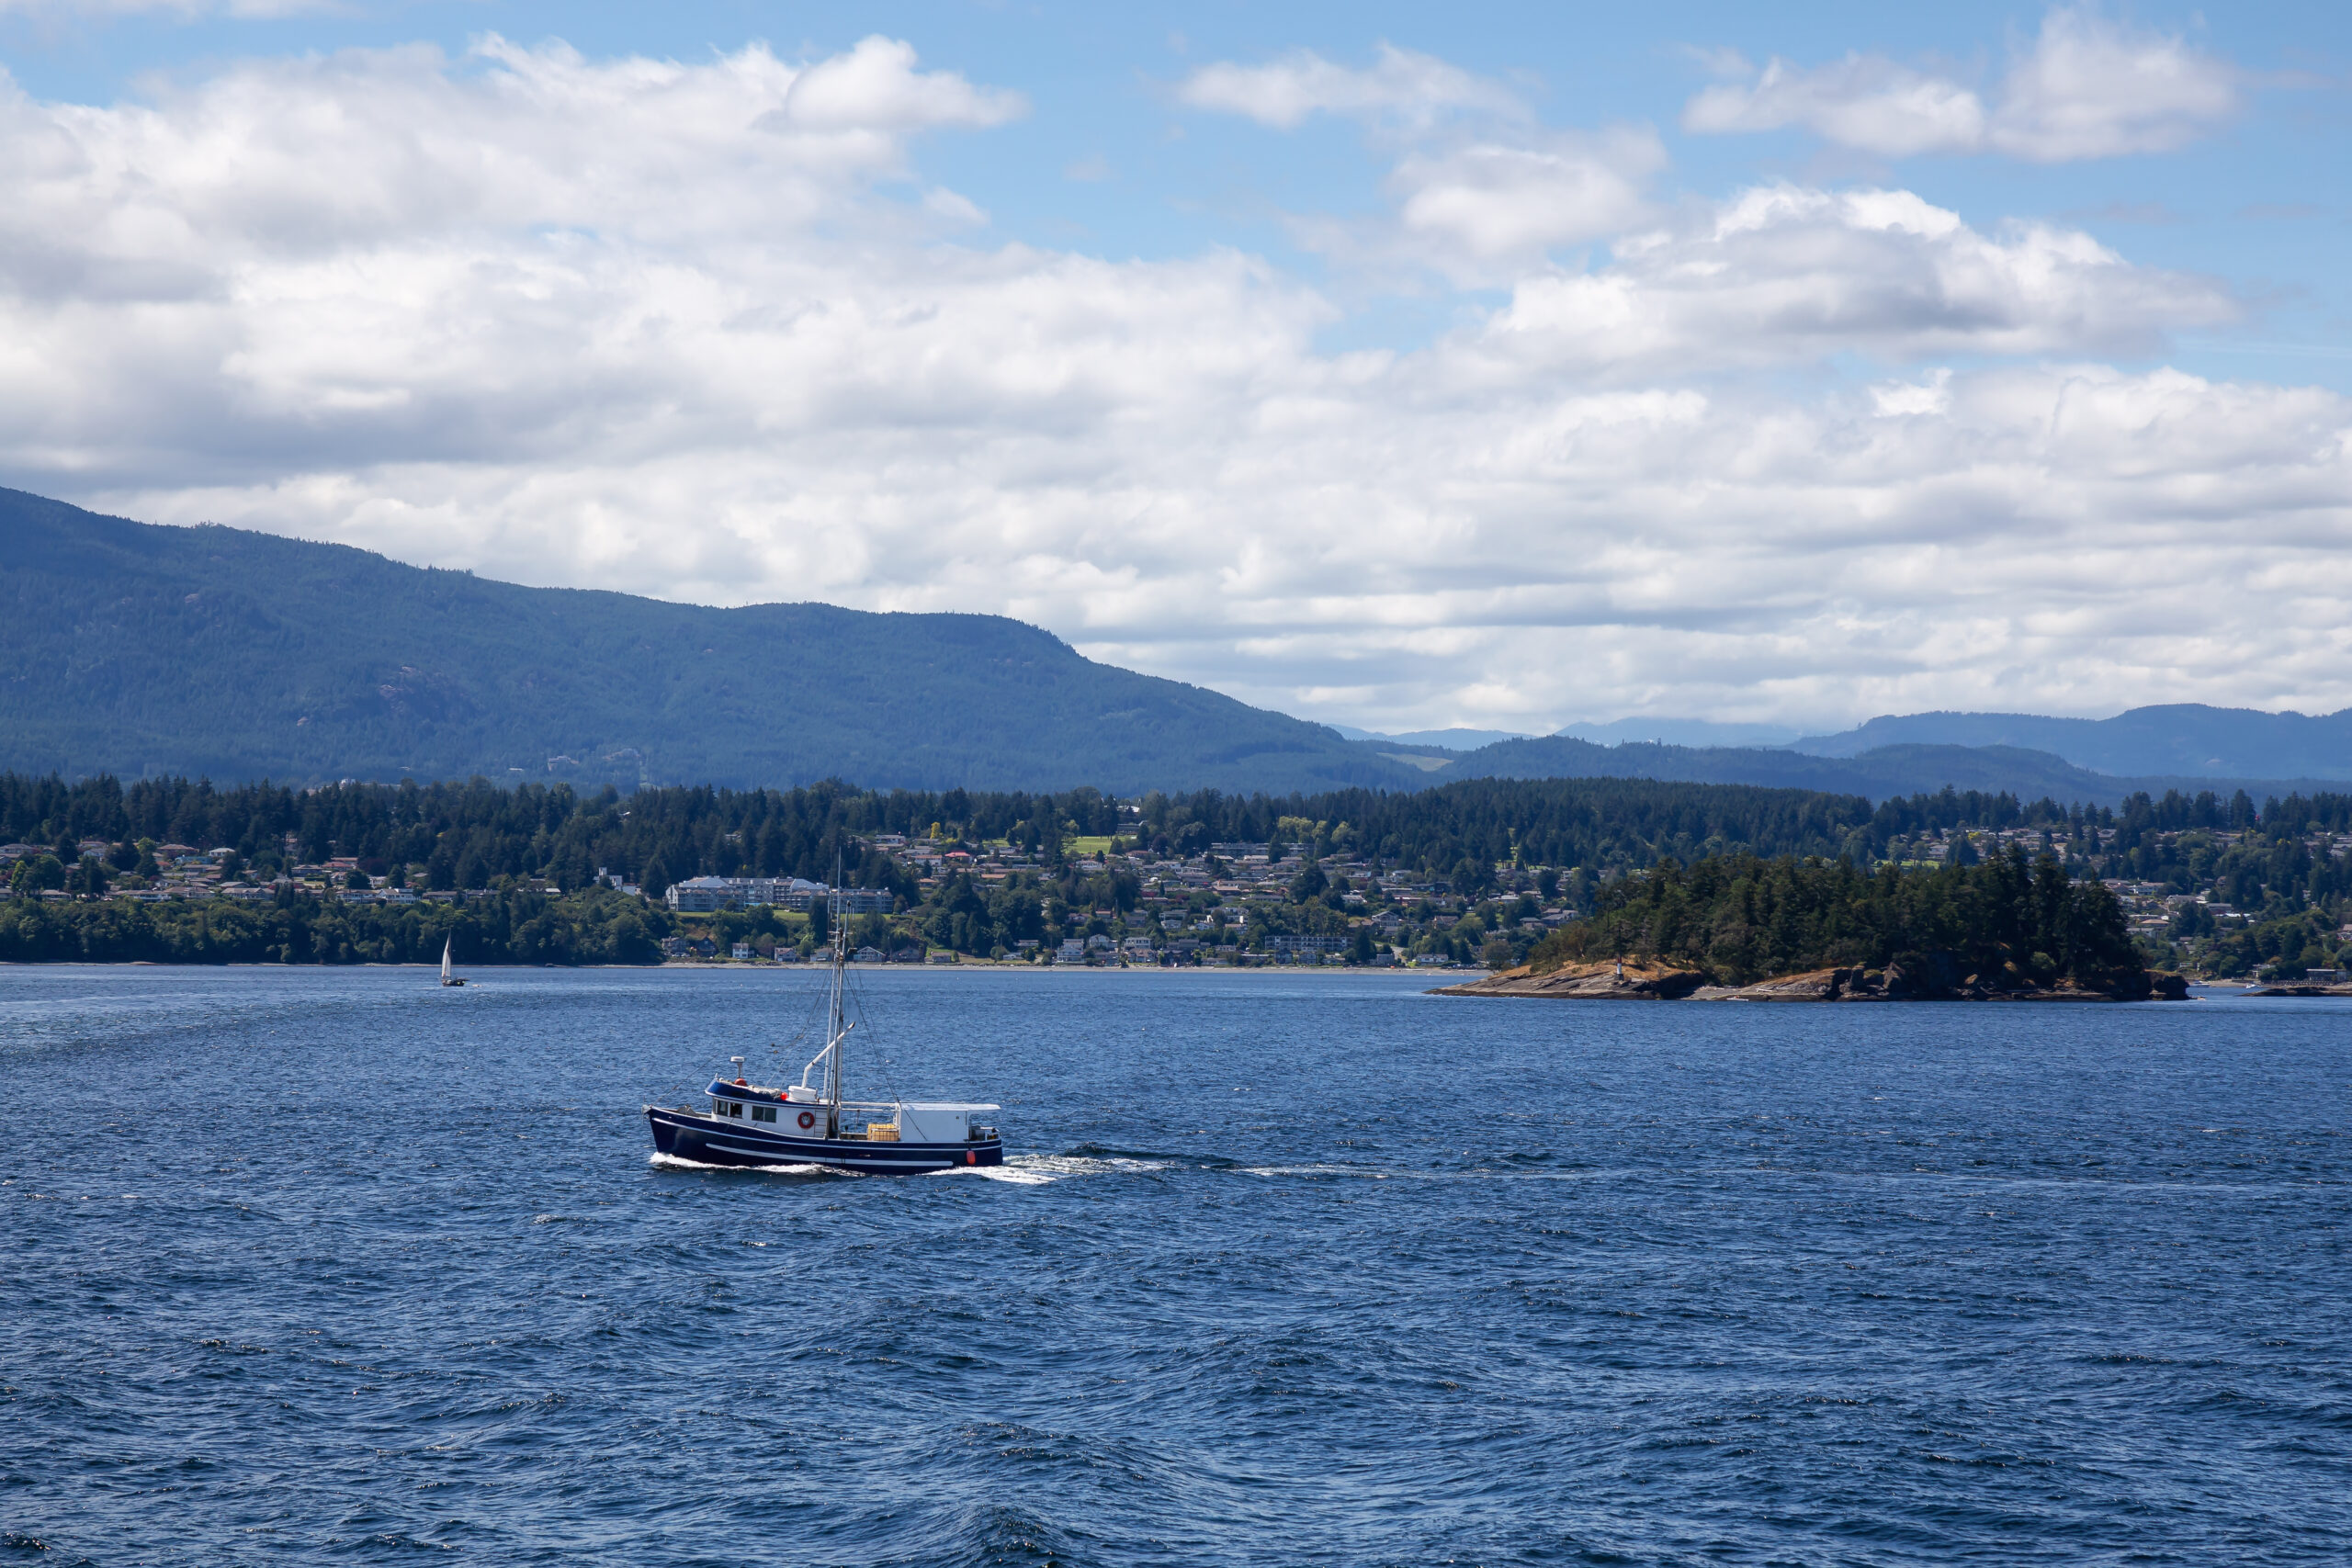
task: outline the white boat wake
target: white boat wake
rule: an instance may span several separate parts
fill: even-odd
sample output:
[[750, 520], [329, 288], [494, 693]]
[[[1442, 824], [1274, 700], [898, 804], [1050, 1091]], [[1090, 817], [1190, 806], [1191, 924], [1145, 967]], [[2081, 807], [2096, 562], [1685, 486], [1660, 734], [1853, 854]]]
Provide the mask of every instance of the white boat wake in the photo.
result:
[[1001, 1167], [963, 1168], [933, 1173], [940, 1176], [972, 1177], [1025, 1186], [1043, 1185], [1074, 1177], [1121, 1174], [1148, 1174], [1175, 1168], [1179, 1162], [1119, 1156], [1010, 1156]]
[[717, 1171], [802, 1177], [823, 1176], [863, 1177], [864, 1173], [819, 1164], [798, 1163], [749, 1166], [711, 1163], [658, 1152], [649, 1156], [649, 1164], [656, 1168], [697, 1171]]

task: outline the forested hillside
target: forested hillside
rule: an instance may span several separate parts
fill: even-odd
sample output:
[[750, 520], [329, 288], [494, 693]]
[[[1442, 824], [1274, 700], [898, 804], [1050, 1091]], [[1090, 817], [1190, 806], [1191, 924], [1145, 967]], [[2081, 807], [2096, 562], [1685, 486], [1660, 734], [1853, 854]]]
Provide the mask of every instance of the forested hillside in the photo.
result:
[[1645, 877], [1622, 880], [1600, 890], [1597, 912], [1545, 939], [1529, 955], [1533, 971], [1544, 974], [1572, 961], [1628, 954], [1665, 960], [1731, 985], [1831, 966], [1896, 967], [1930, 991], [1970, 984], [2052, 986], [2062, 982], [2124, 995], [2144, 995], [2143, 956], [2133, 947], [2118, 900], [2098, 880], [2073, 880], [2054, 854], [2030, 862], [2021, 848], [1976, 864], [1862, 869], [1847, 861], [1808, 863], [1733, 854], [1662, 867]]
[[846, 854], [852, 879], [880, 886], [892, 870], [865, 842], [880, 834], [924, 835], [935, 824], [964, 838], [1057, 854], [1066, 837], [1123, 835], [1173, 854], [1197, 854], [1217, 842], [1319, 837], [1323, 853], [1340, 851], [1477, 883], [1498, 863], [1638, 867], [1724, 852], [1876, 858], [1896, 837], [1965, 822], [1993, 827], [2066, 818], [2056, 804], [1958, 792], [1883, 803], [1803, 791], [1625, 780], [1475, 780], [1415, 793], [1348, 790], [1308, 795], [1152, 794], [1125, 804], [1090, 789], [1054, 794], [857, 790], [831, 783], [800, 789], [737, 791], [702, 787], [576, 793], [566, 785], [335, 784], [306, 792], [265, 784], [224, 788], [186, 780], [63, 780], [0, 774], [0, 840], [58, 846], [70, 863], [81, 840], [150, 840], [232, 850], [256, 873], [348, 855], [379, 874], [388, 865], [423, 865], [429, 888], [487, 887], [498, 877], [544, 876], [568, 890], [590, 886], [599, 869], [657, 891], [669, 881], [699, 874], [795, 875], [831, 881], [836, 854]]
[[[2012, 910], [1934, 899], [1879, 879], [2048, 854], [2070, 885], [2112, 878], [2143, 956], [2211, 974], [2291, 976], [2342, 962], [2352, 909], [2352, 795], [2133, 796], [2121, 809], [1951, 790], [1871, 804], [1860, 796], [1631, 780], [1476, 780], [1412, 794], [1352, 790], [1287, 795], [868, 791], [831, 784], [787, 791], [676, 788], [577, 793], [566, 785], [215, 786], [183, 780], [63, 780], [0, 774], [0, 852], [14, 897], [0, 907], [0, 958], [350, 961], [430, 959], [445, 936], [488, 962], [642, 962], [677, 925], [658, 895], [692, 875], [835, 877], [898, 895], [896, 915], [862, 917], [860, 938], [884, 949], [917, 942], [987, 956], [1025, 942], [1143, 934], [1156, 946], [1340, 938], [1360, 961], [1378, 943], [1462, 961], [1517, 963], [1553, 924], [1581, 915], [1594, 931], [1736, 976], [1812, 962], [1878, 962], [1888, 951], [1976, 951], [1937, 935], [1939, 907], [2032, 973], [2037, 952], [2075, 975], [2080, 942], [2019, 946]], [[767, 910], [717, 916], [727, 939], [806, 942], [811, 933]], [[465, 897], [385, 904], [387, 887]], [[652, 904], [610, 890], [609, 883], [641, 884]]]
[[427, 964], [438, 961], [447, 942], [458, 962], [548, 965], [659, 963], [659, 939], [677, 928], [665, 910], [609, 890], [599, 889], [560, 897], [517, 890], [451, 904], [352, 905], [320, 897], [289, 895], [258, 904], [227, 900], [50, 902], [26, 898], [0, 900], [0, 961], [194, 964]]
[[[897, 872], [869, 843], [881, 834], [925, 835], [934, 826], [971, 842], [1001, 841], [1053, 858], [1068, 838], [1125, 835], [1145, 849], [1192, 856], [1219, 842], [1311, 840], [1317, 854], [1341, 852], [1479, 886], [1498, 863], [1631, 869], [1725, 853], [1839, 857], [1868, 864], [1900, 845], [1957, 827], [2070, 826], [2068, 807], [2005, 795], [1949, 791], [1872, 803], [1857, 795], [1623, 779], [1472, 780], [1419, 792], [1335, 791], [1310, 795], [1150, 794], [1124, 803], [1089, 788], [1057, 794], [859, 790], [831, 783], [799, 789], [736, 791], [698, 786], [577, 793], [566, 785], [334, 784], [305, 792], [265, 784], [224, 788], [186, 780], [63, 780], [0, 774], [0, 840], [56, 847], [69, 864], [85, 839], [232, 849], [255, 874], [348, 855], [379, 875], [389, 865], [419, 865], [429, 888], [486, 887], [501, 877], [545, 877], [568, 891], [591, 886], [600, 869], [653, 890], [693, 874], [796, 875], [830, 882], [838, 853], [854, 880], [882, 886]], [[2209, 795], [2150, 804], [2188, 825], [2229, 826], [2233, 809], [2251, 821], [2255, 807]], [[2352, 796], [2292, 797], [2295, 820], [2352, 809]], [[2132, 850], [2143, 835], [2130, 828], [2116, 841]]]
[[221, 527], [163, 528], [96, 514], [17, 491], [0, 494], [0, 766], [74, 775], [186, 773], [220, 780], [557, 779], [584, 786], [673, 783], [786, 785], [839, 776], [907, 786], [1289, 789], [1413, 784], [1419, 773], [1324, 728], [1197, 688], [1091, 662], [1045, 631], [995, 615], [866, 614], [808, 603], [718, 610], [605, 592], [528, 588], [406, 566], [364, 551]]
[[[528, 588], [403, 565], [364, 551], [232, 529], [154, 527], [0, 490], [0, 766], [74, 776], [208, 776], [221, 782], [533, 780], [594, 788], [696, 782], [739, 788], [803, 784], [835, 776], [906, 788], [1323, 791], [1351, 786], [1396, 790], [1472, 778], [1646, 778], [1894, 798], [1944, 787], [2116, 805], [2134, 792], [2199, 788], [2207, 779], [2114, 776], [2016, 745], [1892, 744], [1838, 757], [1776, 750], [1634, 744], [1607, 747], [1566, 736], [1508, 740], [1464, 753], [1390, 739], [1362, 741], [1204, 690], [1090, 661], [1047, 633], [1000, 616], [870, 614], [808, 603], [718, 610], [605, 592]], [[2325, 742], [2334, 723], [2255, 714], [2254, 720]], [[2137, 737], [2177, 709], [2146, 709], [2107, 723]], [[2075, 733], [2086, 721], [2034, 721], [2017, 734]], [[2259, 794], [2315, 787], [2290, 780], [2247, 785]]]

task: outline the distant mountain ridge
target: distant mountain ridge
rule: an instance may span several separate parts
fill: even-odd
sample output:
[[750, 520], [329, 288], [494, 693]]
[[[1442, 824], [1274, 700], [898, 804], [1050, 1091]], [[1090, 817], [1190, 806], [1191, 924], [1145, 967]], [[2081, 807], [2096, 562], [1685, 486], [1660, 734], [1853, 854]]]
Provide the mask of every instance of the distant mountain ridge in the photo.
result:
[[1199, 688], [1091, 662], [1046, 632], [1001, 616], [876, 614], [806, 603], [718, 610], [598, 592], [530, 588], [401, 564], [366, 551], [218, 526], [163, 527], [107, 517], [23, 492], [0, 490], [0, 767], [69, 774], [170, 773], [230, 781], [492, 777], [635, 786], [644, 782], [781, 786], [838, 777], [877, 787], [1300, 790], [1418, 786], [1425, 773], [1317, 726]]
[[2323, 716], [2179, 704], [2142, 706], [2103, 720], [2012, 714], [1939, 712], [1879, 716], [1840, 734], [1804, 737], [1792, 749], [1822, 757], [1855, 757], [1893, 744], [2018, 748], [2051, 753], [2078, 767], [2110, 775], [2157, 775], [2216, 779], [2303, 777], [2352, 782], [2352, 708]]
[[[1596, 742], [1569, 734], [1495, 740], [1459, 729], [1362, 739], [1203, 689], [1093, 662], [1041, 629], [988, 615], [874, 615], [810, 603], [717, 610], [608, 592], [530, 588], [404, 565], [365, 551], [233, 529], [156, 527], [0, 489], [0, 768], [72, 775], [170, 773], [234, 781], [493, 777], [616, 784], [790, 785], [835, 777], [878, 788], [1061, 790], [1086, 784], [1124, 795], [1202, 788], [1287, 795], [1351, 786], [1413, 790], [1464, 778], [1624, 777], [1802, 788], [1878, 798], [1954, 787], [2112, 804], [2137, 788], [2288, 795], [2352, 781], [2352, 712], [2320, 718], [2177, 705], [2094, 721], [1996, 715], [1908, 715], [1788, 747]], [[1612, 735], [1635, 725], [1713, 740], [1759, 728], [1697, 721], [1626, 720], [1588, 728]]]
[[2116, 776], [2081, 768], [2050, 753], [2002, 746], [1891, 745], [1849, 757], [1822, 757], [1786, 750], [1627, 744], [1605, 748], [1571, 737], [1556, 736], [1485, 747], [1430, 774], [1432, 783], [1468, 777], [1639, 777], [1675, 782], [1739, 784], [1860, 795], [1876, 799], [1954, 788], [2110, 806], [2141, 789], [2157, 796], [2173, 788], [2191, 795], [2209, 788], [2224, 796], [2243, 787], [2256, 799], [2337, 789], [2342, 785], [2318, 778], [2218, 779], [2178, 775]]

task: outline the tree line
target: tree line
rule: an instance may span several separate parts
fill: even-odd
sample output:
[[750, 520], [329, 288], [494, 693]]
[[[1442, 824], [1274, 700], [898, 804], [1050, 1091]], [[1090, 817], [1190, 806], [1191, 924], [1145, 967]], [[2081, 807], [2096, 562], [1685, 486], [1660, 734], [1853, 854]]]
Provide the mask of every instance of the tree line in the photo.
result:
[[[1891, 873], [1864, 870], [1921, 837], [1959, 828], [2041, 827], [2066, 836], [2073, 868], [2200, 891], [2259, 916], [2253, 929], [2219, 927], [2203, 905], [2184, 908], [2175, 932], [2226, 971], [2335, 962], [2336, 915], [2352, 908], [2352, 863], [2309, 847], [2311, 833], [2352, 827], [2352, 795], [2315, 794], [2255, 804], [2244, 795], [2134, 795], [2116, 810], [1951, 790], [1880, 802], [1819, 792], [1622, 779], [1468, 780], [1415, 793], [1351, 789], [1288, 796], [1157, 793], [1124, 803], [1098, 792], [871, 791], [831, 783], [787, 791], [675, 787], [578, 793], [562, 784], [344, 784], [311, 790], [171, 779], [76, 780], [0, 773], [0, 838], [51, 849], [18, 871], [20, 888], [104, 893], [109, 873], [153, 869], [140, 844], [233, 850], [232, 871], [250, 878], [343, 855], [424, 888], [496, 892], [458, 905], [352, 906], [291, 892], [254, 905], [12, 900], [0, 956], [308, 961], [430, 961], [447, 937], [479, 962], [649, 961], [676, 925], [660, 907], [599, 897], [600, 878], [639, 883], [656, 899], [671, 881], [697, 874], [790, 875], [890, 889], [909, 913], [865, 930], [878, 947], [914, 939], [974, 953], [1046, 938], [1094, 909], [1118, 916], [1137, 908], [1142, 885], [1124, 858], [1099, 864], [1064, 849], [1073, 837], [1112, 838], [1182, 856], [1232, 843], [1306, 843], [1311, 856], [1287, 902], [1253, 917], [1268, 934], [1345, 934], [1348, 912], [1313, 858], [1326, 853], [1411, 869], [1476, 902], [1529, 884], [1495, 867], [1536, 868], [1539, 897], [1592, 913], [1577, 942], [1616, 941], [1632, 931], [1625, 898], [1701, 900], [1707, 937], [1645, 935], [1652, 950], [1742, 976], [1822, 963], [1884, 961], [1881, 925], [1823, 926], [1797, 917], [1839, 876], [1878, 888]], [[1036, 852], [1041, 866], [996, 884], [952, 874], [926, 895], [905, 863], [875, 846], [888, 833], [1012, 843]], [[2013, 933], [1997, 939], [2004, 964], [2062, 953]], [[1458, 940], [1472, 942], [1533, 912], [1505, 895], [1499, 916]], [[1981, 869], [1958, 852], [1950, 870], [2008, 876], [2009, 859]], [[1718, 906], [1715, 890], [1746, 880], [1734, 906]], [[85, 861], [78, 846], [94, 839], [112, 848]], [[520, 890], [533, 877], [554, 884], [551, 896]]]
[[1561, 928], [1531, 951], [1529, 963], [1540, 974], [1574, 962], [1628, 955], [1658, 959], [1731, 985], [1828, 967], [1898, 968], [1913, 977], [1934, 976], [1946, 989], [1975, 976], [1987, 985], [2071, 981], [2086, 988], [2144, 993], [2143, 966], [2116, 899], [2100, 882], [2072, 880], [2053, 854], [2030, 859], [2013, 845], [1973, 866], [1860, 868], [1849, 862], [1724, 854], [1687, 865], [1668, 861], [1644, 876], [1617, 879], [1600, 888], [1594, 916]]
[[2255, 805], [2245, 795], [2136, 795], [2117, 811], [1955, 789], [1883, 801], [1801, 790], [1623, 779], [1467, 780], [1414, 793], [1355, 789], [1296, 795], [1155, 793], [1125, 804], [1091, 788], [1057, 793], [860, 790], [836, 782], [787, 790], [672, 787], [576, 793], [565, 784], [346, 784], [304, 791], [262, 783], [223, 788], [187, 779], [63, 779], [0, 773], [0, 840], [51, 847], [70, 868], [85, 839], [235, 849], [241, 865], [262, 873], [349, 855], [377, 875], [392, 866], [420, 866], [427, 888], [487, 888], [500, 878], [548, 877], [567, 893], [590, 887], [602, 872], [658, 895], [673, 881], [699, 874], [793, 876], [831, 882], [837, 859], [851, 882], [913, 895], [904, 871], [871, 845], [877, 835], [941, 833], [971, 841], [1008, 840], [1058, 864], [1068, 838], [1123, 834], [1166, 854], [1199, 854], [1216, 842], [1290, 842], [1421, 871], [1475, 895], [1491, 885], [1496, 863], [1627, 871], [1727, 854], [1877, 861], [1895, 839], [1962, 827], [2118, 828], [2115, 852], [2131, 856], [2159, 833], [2196, 828], [2260, 830], [2265, 856], [2307, 830], [2352, 827], [2352, 795], [2323, 794]]
[[605, 889], [567, 897], [510, 891], [455, 903], [355, 904], [288, 892], [266, 901], [198, 900], [61, 902], [21, 898], [0, 901], [0, 962], [348, 964], [438, 962], [446, 941], [460, 964], [558, 965], [656, 963], [661, 957], [660, 940], [677, 929], [668, 911]]

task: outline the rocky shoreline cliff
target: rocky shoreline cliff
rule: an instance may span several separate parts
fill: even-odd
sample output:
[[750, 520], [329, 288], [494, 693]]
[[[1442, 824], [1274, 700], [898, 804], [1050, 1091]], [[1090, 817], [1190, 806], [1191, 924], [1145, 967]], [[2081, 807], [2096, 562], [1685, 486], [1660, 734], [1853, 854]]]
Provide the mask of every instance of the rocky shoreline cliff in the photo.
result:
[[1524, 967], [1502, 971], [1468, 983], [1437, 988], [1430, 994], [1467, 997], [1653, 1000], [1724, 1000], [1774, 1002], [1845, 1002], [1945, 1000], [2082, 1001], [2185, 1000], [2188, 995], [2185, 977], [2171, 973], [2142, 972], [2106, 990], [2066, 984], [2044, 987], [2006, 976], [1948, 976], [1929, 969], [1912, 975], [1893, 964], [1883, 970], [1837, 966], [1771, 977], [1736, 986], [1716, 985], [1702, 971], [1657, 965], [1606, 963], [1562, 967], [1541, 975]]

